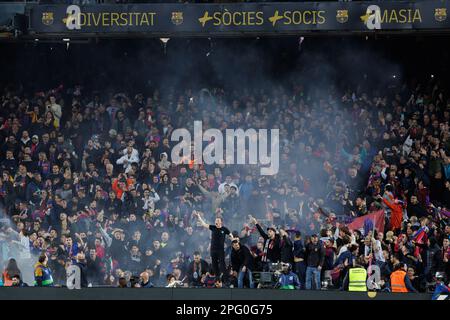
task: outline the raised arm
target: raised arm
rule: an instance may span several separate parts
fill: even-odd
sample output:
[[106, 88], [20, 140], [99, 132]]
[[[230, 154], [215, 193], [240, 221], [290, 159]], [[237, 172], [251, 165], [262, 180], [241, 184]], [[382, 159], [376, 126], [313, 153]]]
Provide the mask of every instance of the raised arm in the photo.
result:
[[386, 206], [388, 206], [391, 210], [395, 209], [395, 206], [390, 202], [383, 197], [381, 198], [383, 202]]
[[111, 246], [112, 242], [112, 237], [109, 236], [105, 230], [101, 227], [100, 223], [97, 223], [96, 225], [98, 228], [102, 236], [106, 243], [107, 247], [107, 248]]
[[292, 247], [293, 245], [292, 240], [290, 238], [288, 233], [283, 229], [281, 229], [280, 232], [280, 234], [283, 240], [286, 242], [287, 246]]
[[160, 199], [160, 197], [156, 191], [152, 188], [153, 194], [153, 196], [148, 197], [155, 203], [159, 201]]
[[204, 195], [209, 196], [211, 195], [211, 192], [210, 192], [206, 189], [200, 184], [197, 185], [199, 189]]
[[254, 223], [258, 230], [258, 231], [260, 234], [264, 239], [268, 239], [268, 235], [267, 235], [259, 224], [256, 218], [252, 217], [251, 218], [251, 222]]
[[117, 158], [116, 164], [120, 165], [124, 164], [124, 163], [126, 159], [126, 155], [123, 156], [118, 159]]
[[303, 211], [304, 201], [302, 201], [304, 200], [300, 201], [299, 206], [299, 216], [301, 220], [303, 217]]
[[205, 228], [209, 229], [209, 224], [206, 223], [201, 216], [196, 210], [195, 212], [194, 210], [193, 215], [197, 217], [201, 225]]

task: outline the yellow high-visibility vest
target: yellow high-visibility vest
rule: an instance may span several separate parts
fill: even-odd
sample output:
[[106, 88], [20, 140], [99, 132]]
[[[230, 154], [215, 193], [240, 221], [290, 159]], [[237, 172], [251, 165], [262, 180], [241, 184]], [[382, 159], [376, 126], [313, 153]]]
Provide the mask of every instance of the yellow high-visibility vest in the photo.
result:
[[367, 291], [366, 281], [367, 279], [367, 271], [363, 268], [351, 268], [349, 271], [349, 291], [360, 291], [364, 292]]

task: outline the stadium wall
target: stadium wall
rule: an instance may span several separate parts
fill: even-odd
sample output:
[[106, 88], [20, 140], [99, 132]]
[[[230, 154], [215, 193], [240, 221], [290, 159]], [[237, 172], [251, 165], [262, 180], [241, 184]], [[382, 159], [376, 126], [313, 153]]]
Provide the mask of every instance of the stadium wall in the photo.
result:
[[163, 288], [141, 289], [97, 288], [93, 288], [77, 290], [71, 290], [64, 288], [38, 288], [34, 287], [18, 288], [12, 288], [4, 287], [0, 289], [0, 300], [262, 300], [370, 300], [431, 300], [431, 294], [401, 294], [373, 292], [369, 293], [330, 291], [305, 291], [283, 290], [275, 290], [265, 289], [261, 290], [249, 289], [217, 289]]

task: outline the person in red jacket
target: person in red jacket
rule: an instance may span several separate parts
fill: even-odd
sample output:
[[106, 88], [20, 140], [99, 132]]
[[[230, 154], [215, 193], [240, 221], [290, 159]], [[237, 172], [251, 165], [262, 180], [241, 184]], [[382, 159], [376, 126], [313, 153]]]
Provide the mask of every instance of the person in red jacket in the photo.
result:
[[126, 193], [134, 183], [133, 179], [126, 176], [128, 175], [121, 173], [118, 178], [113, 180], [112, 185], [112, 190], [115, 192], [118, 199], [122, 200], [122, 197], [125, 191]]
[[391, 192], [385, 192], [384, 196], [383, 197], [379, 196], [379, 198], [383, 200], [384, 204], [390, 208], [391, 209], [390, 226], [390, 230], [394, 231], [394, 232], [401, 229], [401, 225], [403, 216], [403, 210], [404, 206], [403, 202], [397, 199], [395, 199]]

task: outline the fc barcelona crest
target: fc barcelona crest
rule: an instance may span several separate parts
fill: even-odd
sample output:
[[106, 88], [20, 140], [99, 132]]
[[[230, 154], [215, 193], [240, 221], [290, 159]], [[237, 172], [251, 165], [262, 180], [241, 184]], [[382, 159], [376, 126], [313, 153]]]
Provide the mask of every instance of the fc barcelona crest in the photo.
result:
[[445, 21], [447, 17], [447, 15], [446, 8], [436, 8], [435, 11], [435, 20], [439, 22]]
[[45, 25], [52, 25], [54, 21], [54, 13], [52, 12], [43, 12], [42, 15], [42, 23]]
[[344, 23], [348, 21], [348, 10], [337, 10], [336, 19], [339, 23]]
[[174, 25], [181, 25], [183, 22], [183, 12], [172, 12], [172, 15], [171, 20]]

